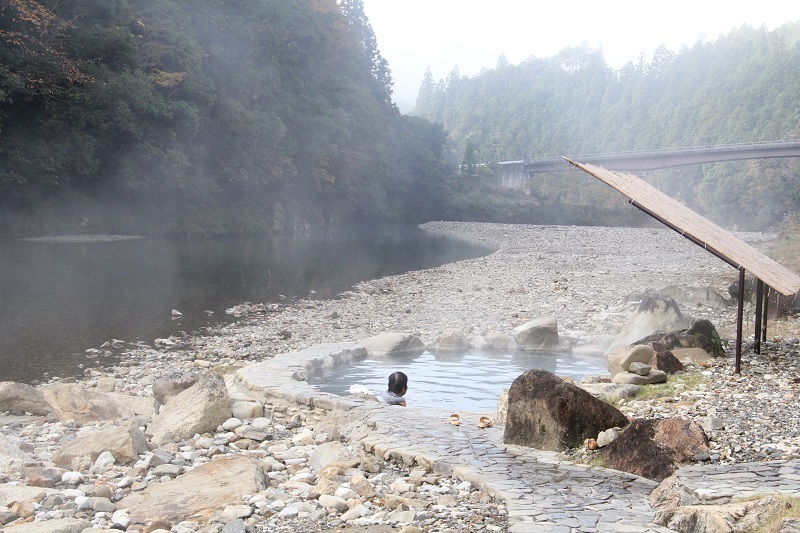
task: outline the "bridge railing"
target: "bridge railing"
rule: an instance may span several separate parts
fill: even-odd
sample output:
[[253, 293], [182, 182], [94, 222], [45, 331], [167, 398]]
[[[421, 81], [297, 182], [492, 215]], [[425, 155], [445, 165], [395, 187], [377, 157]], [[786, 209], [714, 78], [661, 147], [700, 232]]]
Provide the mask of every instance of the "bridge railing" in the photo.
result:
[[[585, 154], [581, 154], [567, 157], [574, 160], [589, 159], [607, 159], [620, 157], [657, 155], [716, 151], [723, 152], [754, 148], [777, 147], [800, 147], [800, 139], [793, 140], [764, 141], [717, 145], [711, 145], [658, 149], [625, 151]], [[520, 161], [509, 161], [499, 162], [498, 164], [538, 163], [562, 159], [561, 156], [544, 156]]]

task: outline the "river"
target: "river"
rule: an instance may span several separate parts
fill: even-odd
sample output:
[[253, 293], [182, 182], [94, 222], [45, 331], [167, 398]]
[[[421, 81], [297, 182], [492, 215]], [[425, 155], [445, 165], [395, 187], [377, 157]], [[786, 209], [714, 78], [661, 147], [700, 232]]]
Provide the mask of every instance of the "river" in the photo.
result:
[[[116, 356], [91, 356], [86, 349], [98, 348], [111, 339], [148, 342], [183, 331], [190, 332], [234, 318], [224, 312], [229, 307], [247, 301], [255, 303], [288, 302], [303, 298], [332, 298], [361, 281], [436, 266], [489, 253], [492, 247], [421, 230], [414, 226], [395, 225], [342, 228], [299, 236], [214, 238], [194, 240], [143, 239], [105, 242], [42, 242], [20, 241], [0, 242], [0, 381], [39, 382], [55, 377], [81, 376], [85, 368], [113, 363]], [[173, 308], [183, 315], [174, 319]]]

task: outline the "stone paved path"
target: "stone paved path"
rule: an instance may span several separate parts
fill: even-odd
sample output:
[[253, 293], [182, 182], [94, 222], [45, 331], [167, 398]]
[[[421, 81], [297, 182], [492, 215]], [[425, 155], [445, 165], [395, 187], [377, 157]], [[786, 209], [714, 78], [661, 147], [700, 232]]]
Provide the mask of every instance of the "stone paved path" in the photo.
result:
[[367, 418], [374, 428], [369, 435], [361, 439], [364, 445], [378, 455], [398, 459], [410, 464], [416, 462], [431, 467], [434, 472], [453, 476], [467, 481], [505, 502], [508, 509], [511, 532], [545, 532], [598, 531], [619, 532], [672, 531], [652, 523], [654, 512], [647, 501], [657, 483], [631, 474], [559, 461], [555, 453], [502, 444], [503, 428], [497, 425], [484, 429], [476, 427], [479, 416], [486, 413], [461, 413], [462, 424], [456, 428], [447, 422], [449, 413], [409, 408], [402, 410], [396, 407], [371, 407]]
[[[649, 504], [648, 496], [657, 486], [656, 482], [628, 473], [558, 460], [556, 453], [502, 443], [503, 426], [497, 425], [483, 429], [478, 427], [479, 416], [495, 414], [462, 412], [460, 426], [448, 424], [449, 412], [410, 407], [405, 408], [350, 400], [317, 391], [303, 380], [309, 371], [359, 357], [360, 347], [352, 342], [320, 346], [246, 367], [237, 371], [236, 384], [240, 390], [266, 401], [277, 398], [328, 410], [349, 438], [360, 441], [367, 450], [385, 459], [392, 459], [467, 481], [506, 503], [511, 533], [566, 532], [668, 532], [673, 530], [654, 524], [655, 511]], [[738, 496], [777, 493], [800, 498], [800, 461], [775, 461], [725, 466], [685, 467], [678, 471], [677, 478], [686, 504], [723, 504]]]

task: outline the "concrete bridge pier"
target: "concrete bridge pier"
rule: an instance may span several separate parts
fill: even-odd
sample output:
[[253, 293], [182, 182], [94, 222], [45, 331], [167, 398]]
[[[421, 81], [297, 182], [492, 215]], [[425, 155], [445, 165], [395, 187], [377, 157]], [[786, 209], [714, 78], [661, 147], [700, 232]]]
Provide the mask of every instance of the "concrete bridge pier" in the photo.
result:
[[530, 188], [529, 175], [524, 166], [529, 162], [526, 160], [502, 162], [498, 163], [498, 171], [496, 177], [496, 182], [500, 187], [521, 190], [527, 194], [530, 194]]

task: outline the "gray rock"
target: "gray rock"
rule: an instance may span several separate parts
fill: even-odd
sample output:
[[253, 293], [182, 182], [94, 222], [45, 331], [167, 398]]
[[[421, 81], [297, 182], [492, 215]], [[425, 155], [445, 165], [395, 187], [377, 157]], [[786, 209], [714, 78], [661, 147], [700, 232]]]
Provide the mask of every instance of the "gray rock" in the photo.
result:
[[41, 390], [27, 384], [20, 383], [9, 381], [0, 382], [0, 411], [8, 411], [15, 415], [20, 415], [26, 413], [31, 413], [35, 415], [47, 415], [52, 411]]
[[704, 417], [700, 422], [701, 427], [707, 432], [709, 432], [725, 428], [726, 425], [724, 420], [720, 418], [714, 417]]
[[97, 379], [96, 390], [100, 392], [115, 392], [117, 379], [111, 376], [102, 376]]
[[100, 512], [113, 513], [117, 509], [115, 505], [107, 498], [103, 497], [89, 497], [87, 502], [89, 506], [89, 508], [96, 512]]
[[157, 402], [161, 405], [165, 404], [170, 398], [194, 385], [198, 379], [198, 374], [191, 372], [184, 372], [177, 378], [158, 378], [153, 380], [152, 385], [153, 396]]
[[434, 352], [441, 352], [445, 353], [450, 352], [464, 352], [468, 347], [468, 339], [460, 330], [453, 328], [449, 328], [444, 330], [441, 334], [437, 335], [431, 345], [430, 350]]
[[481, 336], [473, 336], [468, 338], [468, 347], [470, 350], [481, 351], [485, 351], [491, 349], [491, 344], [487, 341], [485, 337]]
[[242, 494], [255, 494], [268, 487], [268, 480], [265, 473], [257, 461], [241, 456], [231, 456], [215, 459], [184, 474], [173, 480], [148, 485], [144, 490], [128, 495], [117, 503], [117, 507], [128, 509], [133, 523], [142, 523], [159, 520], [175, 523], [185, 520], [208, 521], [214, 512], [226, 506], [240, 504]]
[[199, 433], [212, 432], [231, 416], [230, 401], [224, 380], [218, 373], [211, 371], [205, 373], [196, 384], [173, 397], [167, 402], [148, 428], [148, 432], [152, 435], [152, 441], [159, 445], [182, 439], [187, 439]]
[[774, 496], [767, 496], [753, 500], [729, 503], [722, 505], [707, 505], [676, 507], [657, 512], [654, 522], [676, 531], [692, 531], [708, 533], [721, 533], [753, 531], [774, 517], [785, 511], [790, 507], [789, 503]]
[[653, 348], [650, 345], [641, 344], [631, 346], [623, 345], [616, 347], [608, 353], [607, 367], [612, 376], [614, 376], [622, 372], [628, 372], [631, 364], [635, 362], [649, 364], [654, 354]]
[[608, 430], [602, 431], [598, 434], [596, 441], [599, 448], [605, 447], [615, 440], [620, 433], [622, 432], [622, 428], [609, 428]]
[[596, 397], [608, 403], [615, 403], [621, 399], [629, 399], [635, 397], [641, 389], [640, 386], [628, 384], [608, 383], [586, 383], [582, 382], [577, 385]]
[[667, 374], [660, 370], [651, 370], [647, 375], [641, 375], [630, 372], [621, 372], [612, 377], [612, 381], [616, 384], [622, 384], [641, 385], [663, 383], [667, 381]]
[[19, 447], [19, 442], [0, 432], [0, 471], [4, 471], [12, 467], [17, 467], [22, 466], [23, 463], [31, 460], [32, 458]]
[[630, 363], [629, 372], [636, 374], [640, 376], [645, 376], [651, 371], [652, 367], [647, 364], [639, 362]]
[[233, 417], [244, 420], [250, 420], [264, 416], [264, 407], [262, 403], [254, 401], [235, 401], [231, 403], [231, 412]]
[[108, 394], [84, 388], [77, 384], [47, 386], [43, 390], [44, 398], [61, 421], [74, 420], [82, 424], [100, 421], [113, 420], [127, 420], [133, 418], [134, 414], [131, 410]]
[[640, 340], [653, 334], [660, 330], [665, 331], [671, 326], [686, 323], [677, 304], [674, 299], [664, 294], [650, 292], [643, 296], [635, 312], [630, 316], [620, 332], [615, 338], [611, 348], [612, 351], [618, 347], [633, 344]]
[[425, 349], [425, 345], [417, 336], [409, 334], [393, 332], [394, 333], [385, 333], [363, 339], [358, 343], [366, 348], [368, 356], [373, 358], [386, 357], [390, 357], [400, 355], [417, 355], [422, 353]]
[[322, 506], [326, 509], [331, 509], [335, 510], [339, 513], [343, 513], [349, 509], [347, 502], [344, 498], [333, 495], [324, 494], [319, 497], [319, 501]]
[[690, 464], [698, 453], [708, 453], [708, 439], [700, 426], [690, 421], [676, 418], [665, 419], [636, 419], [615, 439], [600, 451], [601, 456], [609, 467], [633, 473], [659, 482], [672, 475], [681, 465]]
[[342, 443], [335, 441], [331, 441], [315, 447], [309, 458], [309, 465], [313, 472], [317, 473], [321, 472], [323, 468], [337, 459], [343, 451], [343, 447]]
[[54, 463], [64, 468], [73, 468], [73, 461], [87, 457], [93, 464], [103, 451], [109, 451], [118, 463], [128, 463], [136, 461], [139, 455], [147, 451], [147, 444], [145, 436], [141, 430], [112, 426], [111, 427], [93, 428], [82, 433], [73, 440], [69, 442], [55, 453], [53, 459]]
[[511, 334], [494, 330], [490, 330], [486, 335], [485, 338], [493, 351], [505, 351], [511, 349], [515, 349], [515, 342]]
[[557, 322], [556, 317], [545, 317], [530, 321], [513, 329], [512, 333], [518, 349], [524, 351], [559, 350], [559, 342]]
[[65, 518], [63, 519], [56, 519], [38, 522], [25, 523], [5, 528], [4, 533], [80, 533], [91, 527], [91, 522], [80, 519]]
[[616, 408], [599, 400], [581, 388], [566, 382], [548, 371], [536, 369], [528, 371], [516, 378], [509, 389], [508, 402], [508, 411], [503, 440], [506, 444], [516, 444], [544, 450], [560, 451], [568, 448], [582, 446], [585, 438], [595, 438], [599, 432], [612, 427], [625, 427], [628, 423], [627, 418]]

